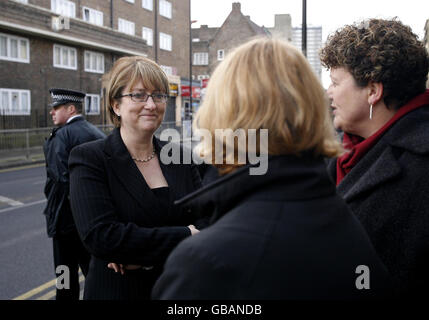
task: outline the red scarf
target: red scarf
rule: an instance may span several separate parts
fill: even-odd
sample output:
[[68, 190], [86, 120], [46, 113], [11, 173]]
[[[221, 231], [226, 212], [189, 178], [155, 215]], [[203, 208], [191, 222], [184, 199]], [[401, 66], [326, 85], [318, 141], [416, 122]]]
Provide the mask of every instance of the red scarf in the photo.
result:
[[406, 114], [418, 108], [429, 104], [429, 89], [424, 92], [424, 93], [417, 96], [411, 100], [397, 111], [393, 117], [382, 127], [372, 135], [366, 139], [360, 137], [352, 134], [344, 133], [343, 140], [343, 145], [345, 149], [350, 151], [337, 158], [337, 177], [336, 184], [339, 185], [342, 180], [353, 168], [358, 162], [377, 142], [390, 127]]

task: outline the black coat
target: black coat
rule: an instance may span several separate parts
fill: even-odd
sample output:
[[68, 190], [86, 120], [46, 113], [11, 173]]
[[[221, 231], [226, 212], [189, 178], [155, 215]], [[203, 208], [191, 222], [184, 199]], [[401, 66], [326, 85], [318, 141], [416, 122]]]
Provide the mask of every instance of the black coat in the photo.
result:
[[[72, 151], [69, 162], [71, 177], [71, 201], [73, 214], [80, 237], [92, 256], [89, 271], [85, 283], [84, 299], [148, 299], [153, 285], [160, 273], [166, 258], [173, 248], [182, 240], [190, 235], [189, 224], [196, 224], [194, 217], [174, 206], [173, 201], [201, 187], [201, 180], [198, 171], [194, 165], [165, 165], [160, 161], [161, 169], [169, 185], [170, 201], [161, 202], [150, 189], [131, 157], [120, 135], [119, 129], [115, 129], [106, 139], [82, 145]], [[126, 271], [126, 275], [121, 275], [106, 267], [109, 262], [143, 265], [151, 270]], [[158, 157], [162, 144], [158, 139], [153, 140]]]
[[[429, 106], [416, 109], [409, 113], [395, 123], [344, 178], [337, 188], [338, 193], [342, 196], [352, 211], [357, 217], [365, 228], [378, 254], [396, 281], [396, 287], [401, 297], [428, 296], [429, 280]], [[327, 168], [332, 177], [336, 182], [336, 159], [332, 159]]]
[[[217, 221], [211, 226], [191, 238], [184, 240], [172, 253], [167, 260], [163, 273], [155, 285], [152, 295], [154, 299], [345, 299], [373, 297], [379, 293], [387, 278], [386, 270], [376, 255], [364, 230], [335, 191], [335, 187], [329, 180], [323, 160], [309, 157], [278, 156], [270, 158], [266, 175], [249, 176], [249, 167], [244, 167], [217, 180], [196, 193], [182, 200], [183, 204], [195, 210], [214, 207]], [[355, 273], [358, 265], [367, 265], [370, 270], [370, 290], [358, 290], [354, 284], [359, 275]]]
[[95, 126], [83, 119], [83, 117], [76, 117], [62, 127], [55, 128], [48, 139], [44, 142], [44, 151], [46, 162], [47, 178], [44, 190], [45, 195], [47, 199], [47, 204], [44, 210], [47, 224], [47, 233], [50, 238], [58, 234], [65, 234], [75, 230], [75, 226], [73, 220], [70, 207], [69, 196], [69, 180], [68, 161], [70, 152], [74, 147], [83, 143], [98, 139], [104, 138], [105, 134]]

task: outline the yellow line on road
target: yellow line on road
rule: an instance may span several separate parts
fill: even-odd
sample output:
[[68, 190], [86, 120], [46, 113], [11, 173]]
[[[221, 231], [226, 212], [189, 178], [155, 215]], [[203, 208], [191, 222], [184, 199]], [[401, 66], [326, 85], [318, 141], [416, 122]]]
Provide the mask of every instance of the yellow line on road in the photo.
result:
[[[49, 288], [53, 286], [55, 288], [44, 295], [36, 299], [37, 300], [48, 300], [55, 296], [56, 292], [56, 287], [55, 289], [56, 283], [56, 279], [52, 279], [54, 280], [49, 281], [44, 284], [25, 293], [17, 297], [12, 299], [13, 300], [28, 300], [32, 297]], [[79, 279], [79, 283], [83, 282], [85, 278], [84, 277], [83, 275], [80, 275]]]
[[[38, 300], [49, 300], [55, 296], [56, 294], [56, 289], [54, 289], [50, 291], [44, 295], [39, 297], [39, 298], [35, 299]], [[83, 282], [84, 281], [84, 277], [82, 274], [79, 279], [79, 283]]]
[[31, 297], [35, 295], [52, 286], [55, 286], [56, 282], [56, 279], [52, 279], [54, 280], [49, 281], [44, 284], [25, 293], [17, 297], [12, 299], [13, 300], [26, 300]]

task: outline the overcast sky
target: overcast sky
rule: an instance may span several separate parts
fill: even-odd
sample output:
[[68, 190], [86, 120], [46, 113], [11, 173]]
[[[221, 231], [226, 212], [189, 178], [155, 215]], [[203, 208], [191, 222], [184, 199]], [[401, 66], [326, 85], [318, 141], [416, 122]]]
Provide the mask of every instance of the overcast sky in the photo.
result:
[[[323, 34], [322, 41], [324, 42], [329, 34], [341, 26], [366, 18], [391, 18], [396, 16], [405, 24], [409, 25], [418, 36], [423, 40], [425, 23], [429, 16], [429, 0], [307, 0], [307, 25], [322, 26]], [[191, 26], [196, 27], [202, 24], [206, 24], [210, 27], [220, 27], [232, 9], [232, 2], [240, 2], [243, 14], [250, 15], [252, 21], [261, 26], [274, 27], [274, 14], [290, 14], [292, 18], [292, 27], [299, 27], [302, 22], [302, 0], [191, 0], [191, 18], [198, 21]], [[329, 75], [323, 71], [322, 81], [325, 88], [329, 83]]]

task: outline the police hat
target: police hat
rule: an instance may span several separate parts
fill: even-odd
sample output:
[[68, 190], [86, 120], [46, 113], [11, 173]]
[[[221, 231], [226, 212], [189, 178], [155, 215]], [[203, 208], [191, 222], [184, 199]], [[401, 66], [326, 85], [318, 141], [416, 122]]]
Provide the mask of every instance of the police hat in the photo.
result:
[[78, 102], [82, 103], [84, 99], [86, 94], [78, 91], [66, 89], [56, 88], [51, 88], [49, 91], [51, 95], [52, 99], [52, 103], [48, 106], [51, 108], [54, 108], [61, 105], [68, 103]]

